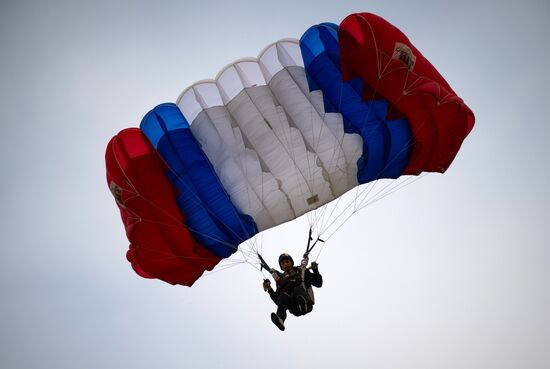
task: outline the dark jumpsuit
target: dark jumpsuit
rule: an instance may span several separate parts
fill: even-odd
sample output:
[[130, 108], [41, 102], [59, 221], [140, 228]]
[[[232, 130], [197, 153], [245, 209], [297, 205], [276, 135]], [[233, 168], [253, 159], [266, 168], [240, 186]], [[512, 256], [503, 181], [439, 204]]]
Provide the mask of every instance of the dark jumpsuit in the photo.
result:
[[[287, 315], [286, 311], [290, 309], [291, 313], [296, 303], [296, 297], [300, 295], [305, 296], [306, 291], [300, 287], [302, 284], [302, 279], [300, 267], [294, 267], [289, 271], [281, 274], [277, 282], [277, 288], [276, 292], [271, 289], [268, 291], [271, 298], [277, 305], [277, 315], [284, 321]], [[304, 280], [306, 289], [308, 286], [321, 287], [323, 282], [321, 274], [316, 270], [306, 270], [304, 274]]]

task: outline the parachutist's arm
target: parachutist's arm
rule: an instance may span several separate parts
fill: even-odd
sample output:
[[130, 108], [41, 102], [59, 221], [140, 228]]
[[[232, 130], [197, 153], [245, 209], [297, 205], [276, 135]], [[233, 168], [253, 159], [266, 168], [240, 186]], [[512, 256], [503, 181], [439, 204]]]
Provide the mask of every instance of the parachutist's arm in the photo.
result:
[[272, 268], [269, 271], [274, 280], [277, 282], [280, 277], [282, 273]]
[[263, 285], [264, 291], [268, 292], [268, 293], [273, 301], [276, 303], [277, 303], [278, 294], [272, 289], [270, 281], [268, 279], [264, 279]]
[[306, 283], [318, 288], [322, 287], [323, 281], [322, 277], [317, 268], [312, 268], [306, 272], [304, 277]]

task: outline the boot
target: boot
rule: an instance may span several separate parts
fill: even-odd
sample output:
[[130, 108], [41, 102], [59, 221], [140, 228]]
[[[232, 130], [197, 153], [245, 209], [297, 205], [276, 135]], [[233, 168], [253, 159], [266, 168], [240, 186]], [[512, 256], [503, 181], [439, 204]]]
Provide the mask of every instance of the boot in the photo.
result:
[[272, 313], [271, 315], [271, 319], [274, 324], [282, 331], [286, 330], [285, 329], [284, 322], [276, 313]]

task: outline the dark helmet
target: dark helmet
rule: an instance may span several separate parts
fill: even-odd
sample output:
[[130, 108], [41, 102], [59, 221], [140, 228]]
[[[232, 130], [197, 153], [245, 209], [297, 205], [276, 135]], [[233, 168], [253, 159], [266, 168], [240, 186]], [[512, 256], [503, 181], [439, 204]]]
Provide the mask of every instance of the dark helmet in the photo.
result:
[[284, 253], [279, 256], [279, 265], [281, 268], [281, 262], [286, 259], [291, 261], [292, 265], [294, 265], [294, 262], [292, 257], [288, 253]]

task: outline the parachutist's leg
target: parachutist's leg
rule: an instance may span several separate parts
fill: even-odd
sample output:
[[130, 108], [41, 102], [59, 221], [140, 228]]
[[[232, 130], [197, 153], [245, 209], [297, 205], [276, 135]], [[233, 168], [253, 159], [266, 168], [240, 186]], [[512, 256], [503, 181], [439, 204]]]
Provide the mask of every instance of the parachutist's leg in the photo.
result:
[[303, 287], [299, 286], [294, 288], [291, 295], [291, 301], [292, 307], [291, 305], [290, 312], [298, 317], [307, 313], [307, 302], [306, 293]]
[[290, 306], [291, 300], [291, 296], [285, 293], [284, 293], [279, 296], [279, 297], [277, 305], [278, 306], [277, 310], [277, 314], [283, 321], [285, 320], [287, 316], [287, 312], [286, 312]]

